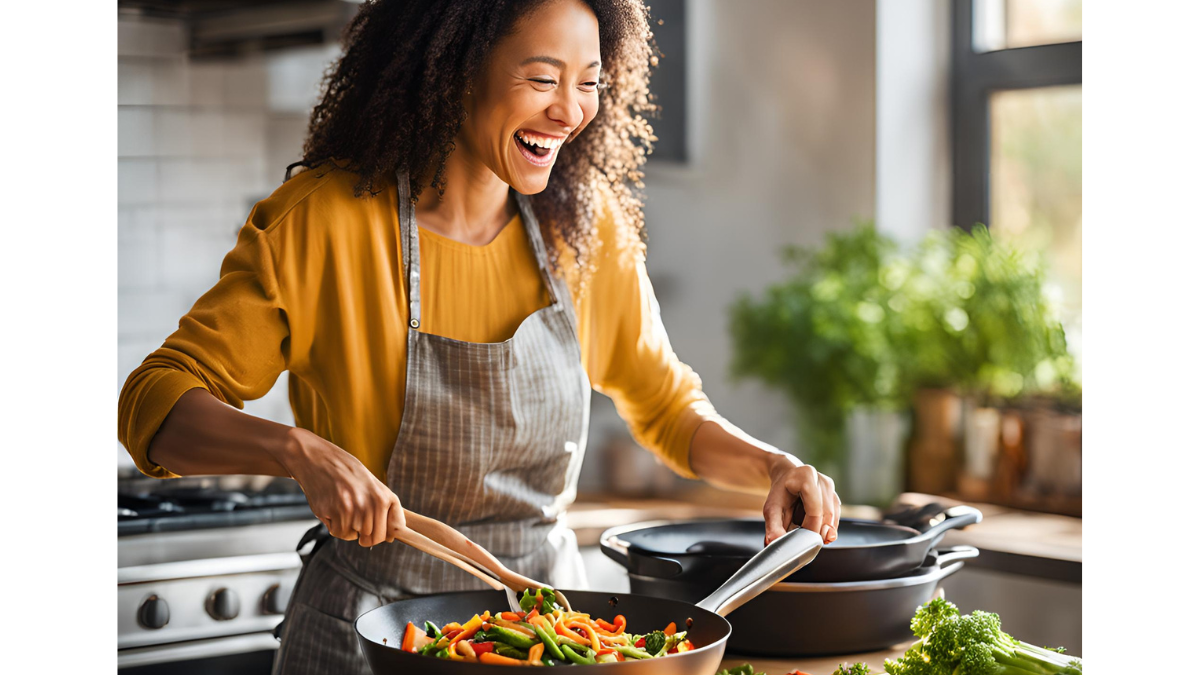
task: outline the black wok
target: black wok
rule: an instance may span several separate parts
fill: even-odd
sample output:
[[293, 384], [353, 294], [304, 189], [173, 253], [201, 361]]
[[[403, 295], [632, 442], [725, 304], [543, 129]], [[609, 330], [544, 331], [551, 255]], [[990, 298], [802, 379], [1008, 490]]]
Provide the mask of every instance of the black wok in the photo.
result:
[[[682, 631], [691, 618], [688, 636], [697, 649], [661, 658], [596, 664], [609, 672], [631, 675], [687, 675], [716, 672], [732, 629], [725, 616], [812, 560], [822, 548], [820, 538], [812, 532], [795, 529], [756, 555], [715, 591], [697, 604], [648, 596], [581, 591], [564, 591], [574, 610], [609, 619], [619, 613], [627, 618], [629, 632], [639, 633], [660, 630], [673, 621]], [[471, 591], [435, 595], [398, 601], [366, 612], [355, 623], [361, 649], [374, 675], [396, 675], [406, 673], [427, 673], [431, 675], [456, 675], [503, 671], [512, 667], [440, 659], [402, 651], [399, 647], [408, 621], [421, 626], [426, 619], [439, 625], [468, 618], [487, 609], [506, 608], [507, 602], [504, 593], [496, 591]]]
[[[763, 548], [765, 526], [762, 519], [741, 519], [643, 523], [609, 529], [600, 537], [603, 552], [635, 575], [707, 583], [724, 578]], [[788, 582], [829, 582], [862, 581], [890, 578], [919, 568], [932, 548], [939, 543], [947, 531], [980, 522], [983, 516], [977, 509], [961, 505], [948, 508], [929, 518], [925, 532], [902, 525], [847, 518], [840, 519], [838, 539], [824, 547], [820, 556], [788, 578]]]

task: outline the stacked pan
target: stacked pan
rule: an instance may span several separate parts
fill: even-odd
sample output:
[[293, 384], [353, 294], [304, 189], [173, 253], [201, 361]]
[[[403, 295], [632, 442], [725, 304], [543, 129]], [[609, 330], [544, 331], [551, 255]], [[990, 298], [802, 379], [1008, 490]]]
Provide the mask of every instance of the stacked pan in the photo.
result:
[[[946, 532], [980, 522], [983, 514], [969, 506], [935, 507], [909, 514], [906, 524], [843, 518], [838, 527], [838, 540], [824, 547], [810, 563], [727, 616], [734, 629], [727, 649], [738, 654], [786, 657], [857, 653], [883, 649], [911, 639], [909, 623], [915, 609], [933, 596], [940, 582], [963, 567], [964, 560], [978, 556], [978, 550], [970, 546], [938, 547]], [[628, 570], [632, 593], [696, 603], [709, 594], [763, 548], [765, 532], [761, 518], [674, 522], [656, 521], [611, 528], [600, 537], [603, 552]]]

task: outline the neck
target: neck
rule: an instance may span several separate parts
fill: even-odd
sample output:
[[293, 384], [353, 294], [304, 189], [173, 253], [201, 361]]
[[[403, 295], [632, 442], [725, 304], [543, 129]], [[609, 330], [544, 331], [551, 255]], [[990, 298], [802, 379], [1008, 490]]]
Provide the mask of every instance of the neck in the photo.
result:
[[482, 163], [469, 157], [463, 144], [459, 142], [458, 147], [447, 160], [445, 172], [446, 190], [440, 199], [435, 189], [428, 187], [433, 175], [432, 169], [422, 180], [425, 187], [415, 208], [415, 214], [419, 226], [442, 236], [471, 245], [484, 245], [493, 240], [517, 212], [516, 205], [507, 198], [509, 185]]

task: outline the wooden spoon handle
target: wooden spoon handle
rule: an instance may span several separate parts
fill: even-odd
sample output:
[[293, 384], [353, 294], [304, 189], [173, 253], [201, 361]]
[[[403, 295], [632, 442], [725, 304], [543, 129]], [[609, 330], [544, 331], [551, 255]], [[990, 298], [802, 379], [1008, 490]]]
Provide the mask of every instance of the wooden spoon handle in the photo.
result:
[[405, 520], [407, 526], [446, 548], [462, 560], [479, 566], [491, 572], [504, 584], [515, 591], [520, 592], [527, 588], [535, 588], [541, 586], [536, 582], [513, 572], [486, 550], [452, 527], [432, 518], [427, 517], [415, 512], [405, 509]]
[[482, 580], [495, 590], [503, 590], [504, 585], [484, 572], [468, 561], [462, 560], [455, 552], [417, 532], [407, 527], [394, 531], [395, 539], [455, 566]]

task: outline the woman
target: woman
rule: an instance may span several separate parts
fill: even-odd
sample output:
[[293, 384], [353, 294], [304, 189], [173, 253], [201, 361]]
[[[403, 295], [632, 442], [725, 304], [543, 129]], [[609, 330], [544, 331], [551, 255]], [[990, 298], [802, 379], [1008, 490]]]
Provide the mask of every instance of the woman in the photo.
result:
[[[802, 462], [751, 438], [717, 416], [691, 370], [675, 357], [663, 329], [643, 263], [641, 202], [626, 184], [638, 184], [651, 130], [637, 113], [648, 108], [647, 83], [652, 57], [646, 11], [639, 0], [386, 1], [365, 4], [346, 32], [344, 56], [327, 78], [325, 96], [314, 111], [301, 171], [253, 209], [215, 284], [180, 322], [180, 328], [129, 377], [120, 399], [120, 438], [144, 473], [154, 476], [239, 473], [294, 477], [332, 538], [318, 536], [286, 614], [277, 673], [366, 672], [350, 622], [366, 609], [409, 595], [480, 587], [468, 574], [391, 540], [404, 521], [402, 506], [449, 523], [524, 575], [570, 589], [586, 584], [573, 536], [558, 517], [573, 500], [587, 432], [589, 387], [611, 396], [637, 439], [678, 473], [729, 489], [764, 493], [767, 542], [784, 534], [799, 500], [807, 513], [801, 525], [833, 541], [841, 507], [830, 480]], [[242, 401], [264, 395], [286, 369], [296, 428], [242, 414]]]

